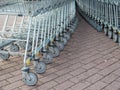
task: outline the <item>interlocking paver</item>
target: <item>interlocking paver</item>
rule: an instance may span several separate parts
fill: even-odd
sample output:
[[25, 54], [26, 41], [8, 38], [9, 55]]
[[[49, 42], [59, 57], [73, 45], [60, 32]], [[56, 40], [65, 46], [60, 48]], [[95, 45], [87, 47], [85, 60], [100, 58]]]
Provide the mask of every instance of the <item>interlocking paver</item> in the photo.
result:
[[117, 79], [118, 77], [119, 76], [112, 74], [110, 74], [108, 75], [101, 80], [102, 81], [109, 84], [110, 83]]
[[79, 83], [72, 87], [70, 88], [73, 90], [82, 90], [91, 84], [92, 83], [90, 83], [86, 81], [83, 81]]
[[47, 76], [39, 79], [40, 81], [44, 83], [52, 80], [58, 77], [56, 74], [51, 74]]
[[111, 73], [119, 68], [120, 68], [120, 62], [119, 61], [114, 64], [106, 68], [99, 72], [99, 74], [106, 75]]
[[53, 87], [57, 85], [58, 84], [54, 81], [49, 81], [51, 82], [48, 82], [38, 87], [39, 90], [48, 90]]
[[5, 74], [0, 76], [0, 81], [3, 80], [7, 79], [13, 76], [9, 74]]
[[89, 63], [86, 65], [82, 66], [82, 68], [87, 69], [87, 70], [96, 66], [96, 64], [92, 62], [90, 63]]
[[11, 83], [14, 82], [19, 81], [17, 80], [22, 80], [22, 79], [21, 75], [17, 75], [19, 76], [12, 77], [6, 80]]
[[85, 69], [81, 68], [75, 70], [69, 73], [72, 75], [75, 76], [80, 74], [86, 71]]
[[110, 84], [106, 87], [102, 90], [119, 90], [120, 88], [120, 82], [114, 81], [116, 82], [114, 82]]
[[54, 87], [55, 89], [56, 90], [64, 90], [72, 86], [73, 85], [75, 84], [69, 81], [67, 81], [63, 83], [58, 85], [59, 86]]
[[97, 82], [84, 90], [102, 90], [102, 87], [103, 89], [106, 85], [107, 87], [107, 84], [100, 81]]
[[108, 66], [109, 66], [118, 61], [118, 59], [112, 58], [109, 60], [107, 60], [100, 64], [96, 66], [96, 68], [103, 69]]
[[3, 90], [12, 90], [23, 85], [23, 82], [22, 81], [18, 81], [13, 83], [12, 83], [4, 87], [3, 86]]
[[120, 68], [115, 71], [113, 73], [119, 76], [120, 76]]
[[103, 76], [98, 74], [96, 74], [92, 76], [85, 80], [92, 83], [94, 83], [103, 78]]
[[6, 80], [2, 80], [4, 81], [0, 81], [0, 87], [1, 87], [5, 86], [9, 84]]
[[55, 79], [56, 82], [61, 83], [73, 77], [73, 76], [69, 74], [65, 74], [65, 75], [59, 77]]

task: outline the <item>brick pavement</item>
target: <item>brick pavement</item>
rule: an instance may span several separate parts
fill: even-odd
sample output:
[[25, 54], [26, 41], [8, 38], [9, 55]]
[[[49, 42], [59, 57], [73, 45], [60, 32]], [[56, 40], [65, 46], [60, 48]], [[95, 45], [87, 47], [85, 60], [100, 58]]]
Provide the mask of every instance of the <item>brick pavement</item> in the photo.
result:
[[77, 29], [70, 40], [65, 48], [61, 53], [59, 57], [55, 58], [53, 63], [47, 66], [47, 70], [45, 74], [42, 74], [38, 75], [39, 79], [39, 81], [36, 86], [25, 86], [21, 79], [21, 74], [22, 60], [21, 58], [13, 58], [13, 57], [8, 61], [0, 61], [0, 90], [120, 90], [120, 54], [120, 49], [118, 45], [111, 40], [106, 37], [102, 32], [98, 32], [88, 24], [82, 19], [81, 18]]

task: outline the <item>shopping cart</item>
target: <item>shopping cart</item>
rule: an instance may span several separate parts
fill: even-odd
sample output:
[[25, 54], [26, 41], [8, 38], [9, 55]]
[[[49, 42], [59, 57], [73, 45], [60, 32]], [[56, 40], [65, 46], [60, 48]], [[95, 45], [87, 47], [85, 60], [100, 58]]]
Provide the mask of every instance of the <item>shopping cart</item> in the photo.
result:
[[120, 5], [120, 1], [118, 0], [89, 0], [91, 1], [87, 0], [76, 0], [77, 4], [78, 5], [80, 14], [89, 22], [92, 26], [101, 31], [102, 30], [104, 30], [105, 35], [109, 37], [109, 38], [114, 40], [116, 42], [120, 43], [120, 37], [119, 33], [120, 35], [119, 26], [119, 19], [120, 15], [119, 17], [120, 13], [119, 15], [120, 10], [119, 12], [120, 8], [119, 5]]
[[70, 38], [71, 33], [73, 32], [77, 25], [76, 25], [78, 21], [76, 17], [75, 2], [74, 0], [69, 0], [69, 2], [66, 0], [60, 0], [62, 1], [56, 0], [6, 0], [8, 1], [4, 0], [0, 1], [0, 19], [2, 23], [0, 26], [4, 26], [1, 28], [0, 35], [0, 57], [5, 60], [9, 59], [11, 55], [12, 56], [16, 56], [15, 55], [19, 56], [23, 56], [24, 65], [22, 69], [22, 78], [26, 85], [34, 85], [37, 83], [38, 79], [36, 74], [31, 72], [29, 66], [32, 61], [33, 61], [34, 68], [35, 72], [40, 74], [45, 72], [46, 70], [46, 64], [48, 64], [52, 62], [53, 57], [54, 57], [58, 56], [60, 52], [59, 50], [63, 50], [67, 42]]
[[112, 27], [113, 27], [113, 40], [116, 42], [120, 42], [119, 39], [119, 14], [120, 16], [119, 11], [119, 1], [115, 0], [114, 2], [113, 0], [113, 8], [114, 12], [113, 23], [114, 23]]

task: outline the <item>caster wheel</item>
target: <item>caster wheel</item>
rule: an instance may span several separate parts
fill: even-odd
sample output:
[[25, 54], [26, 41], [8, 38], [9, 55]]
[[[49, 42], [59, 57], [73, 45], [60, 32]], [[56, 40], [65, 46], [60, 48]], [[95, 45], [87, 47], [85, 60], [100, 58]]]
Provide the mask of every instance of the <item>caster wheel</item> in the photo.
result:
[[74, 34], [74, 29], [70, 28], [71, 35], [73, 32]]
[[108, 36], [111, 40], [113, 37], [113, 32], [109, 30], [108, 32]]
[[45, 72], [47, 68], [46, 69], [46, 64], [43, 62], [37, 62], [34, 68], [36, 72], [36, 73], [41, 74]]
[[36, 85], [36, 84], [38, 80], [38, 78], [36, 74], [34, 73], [27, 73], [27, 76], [23, 78], [24, 83], [29, 86], [31, 86]]
[[104, 32], [107, 37], [108, 34], [108, 29], [106, 28], [104, 28]]
[[14, 52], [18, 52], [19, 50], [19, 46], [16, 44], [12, 44], [10, 47], [10, 51]]
[[4, 53], [0, 53], [0, 57], [4, 60], [8, 60], [10, 56], [10, 55], [11, 54], [7, 53], [2, 54]]
[[53, 57], [51, 53], [45, 53], [43, 56], [43, 61], [45, 64], [49, 64], [52, 63], [53, 59]]
[[64, 37], [61, 38], [61, 43], [62, 41], [65, 46], [67, 43], [67, 39]]
[[[24, 42], [20, 42], [19, 45], [21, 48], [25, 50], [26, 48], [26, 43]], [[32, 44], [30, 42], [28, 45], [27, 51], [31, 51], [32, 47]]]
[[118, 34], [114, 34], [113, 41], [114, 39], [114, 42], [118, 43]]
[[66, 33], [65, 35], [64, 33], [64, 37], [68, 40], [70, 39], [70, 33]]
[[60, 52], [58, 48], [56, 47], [49, 47], [49, 52], [52, 53], [53, 57], [55, 57], [59, 56]]
[[55, 44], [58, 48], [59, 50], [63, 50], [64, 49], [64, 45], [63, 42], [56, 41]]

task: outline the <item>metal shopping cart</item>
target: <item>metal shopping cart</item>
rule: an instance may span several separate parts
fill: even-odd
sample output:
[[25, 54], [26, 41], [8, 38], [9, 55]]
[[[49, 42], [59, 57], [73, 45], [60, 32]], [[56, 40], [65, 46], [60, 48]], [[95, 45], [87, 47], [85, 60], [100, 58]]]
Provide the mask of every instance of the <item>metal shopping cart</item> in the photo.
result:
[[59, 50], [63, 50], [67, 42], [70, 38], [71, 32], [73, 32], [73, 29], [75, 29], [77, 23], [75, 6], [75, 2], [74, 0], [70, 0], [69, 2], [66, 0], [60, 0], [62, 1], [56, 0], [7, 0], [8, 1], [4, 0], [0, 1], [0, 19], [2, 23], [0, 26], [4, 27], [0, 27], [1, 31], [0, 32], [0, 57], [5, 60], [9, 59], [10, 56], [15, 56], [15, 55], [24, 57], [24, 65], [22, 69], [22, 77], [24, 82], [28, 85], [34, 85], [37, 83], [38, 79], [36, 74], [31, 72], [29, 66], [32, 60], [33, 62], [35, 72], [41, 74], [39, 73], [44, 73], [46, 70], [46, 64], [48, 64], [52, 62], [52, 58], [55, 57], [59, 55]]

